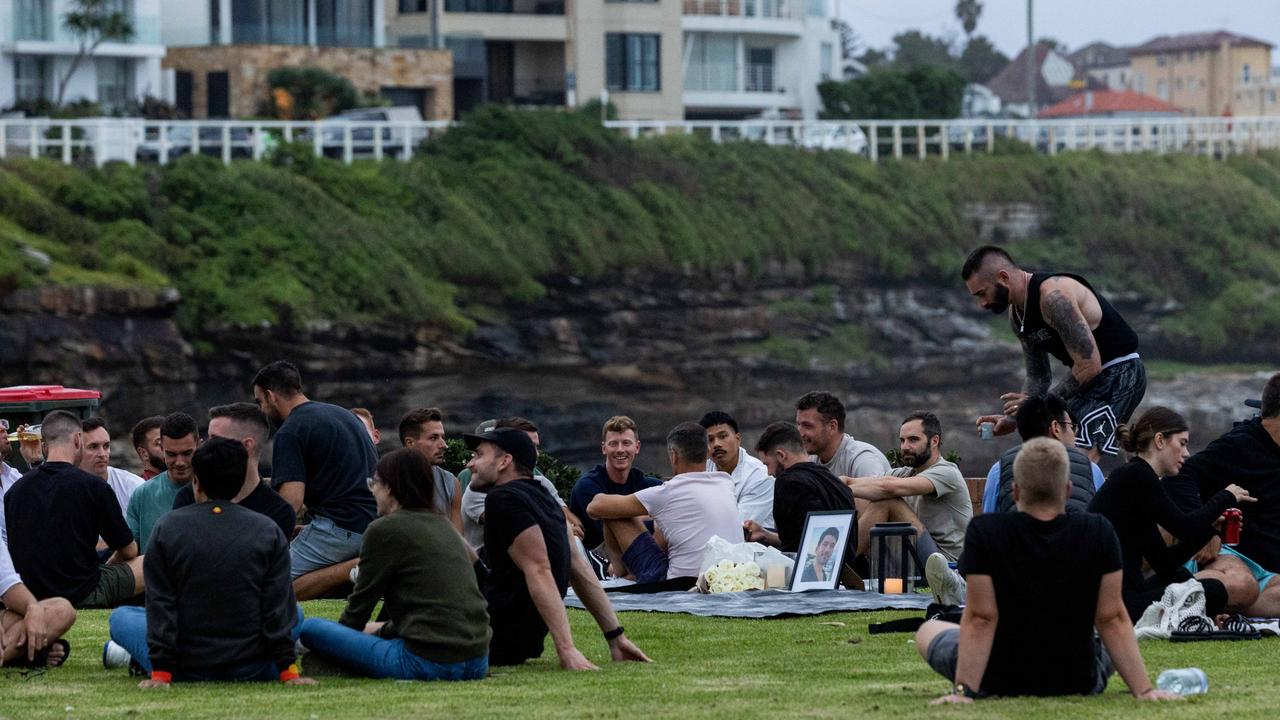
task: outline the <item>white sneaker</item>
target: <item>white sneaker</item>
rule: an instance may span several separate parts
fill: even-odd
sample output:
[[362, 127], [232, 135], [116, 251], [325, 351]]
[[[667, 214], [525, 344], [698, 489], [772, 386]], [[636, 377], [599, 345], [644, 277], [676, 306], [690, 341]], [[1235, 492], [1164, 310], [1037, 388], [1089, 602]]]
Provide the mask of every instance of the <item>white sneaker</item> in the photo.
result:
[[949, 567], [947, 558], [940, 553], [932, 553], [926, 561], [925, 574], [936, 602], [943, 605], [954, 606], [964, 606], [967, 592], [967, 583], [958, 573]]
[[114, 669], [127, 667], [132, 659], [130, 653], [120, 645], [112, 641], [108, 641], [103, 645], [102, 662], [105, 669]]

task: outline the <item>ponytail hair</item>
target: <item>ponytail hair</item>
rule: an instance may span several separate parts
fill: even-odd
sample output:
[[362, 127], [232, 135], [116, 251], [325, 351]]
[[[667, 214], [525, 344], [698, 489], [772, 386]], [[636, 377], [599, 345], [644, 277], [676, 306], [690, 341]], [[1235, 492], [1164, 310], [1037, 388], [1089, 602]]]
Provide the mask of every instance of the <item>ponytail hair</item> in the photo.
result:
[[1124, 450], [1132, 455], [1148, 450], [1157, 433], [1167, 436], [1187, 431], [1189, 427], [1184, 417], [1172, 409], [1162, 406], [1156, 406], [1146, 411], [1137, 421], [1127, 425], [1120, 425], [1116, 430], [1116, 436]]

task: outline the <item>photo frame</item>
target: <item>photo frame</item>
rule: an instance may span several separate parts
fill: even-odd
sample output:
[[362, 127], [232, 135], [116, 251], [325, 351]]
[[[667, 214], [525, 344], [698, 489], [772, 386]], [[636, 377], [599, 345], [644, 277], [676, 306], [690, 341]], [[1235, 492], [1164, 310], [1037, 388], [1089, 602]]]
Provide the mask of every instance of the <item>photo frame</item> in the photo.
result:
[[807, 514], [789, 590], [793, 592], [812, 590], [833, 590], [838, 587], [840, 572], [848, 545], [849, 534], [852, 530], [855, 511], [841, 511], [811, 512]]

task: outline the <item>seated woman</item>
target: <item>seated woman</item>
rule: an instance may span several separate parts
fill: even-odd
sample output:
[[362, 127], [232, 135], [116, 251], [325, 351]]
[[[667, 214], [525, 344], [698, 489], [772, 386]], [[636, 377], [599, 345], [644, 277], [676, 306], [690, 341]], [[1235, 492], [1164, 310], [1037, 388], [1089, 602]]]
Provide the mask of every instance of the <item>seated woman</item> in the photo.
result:
[[[1161, 482], [1162, 477], [1176, 475], [1189, 454], [1187, 447], [1189, 440], [1188, 425], [1181, 415], [1171, 409], [1157, 406], [1150, 409], [1131, 425], [1118, 427], [1117, 436], [1126, 451], [1137, 456], [1111, 474], [1090, 503], [1088, 511], [1108, 517], [1120, 541], [1123, 560], [1122, 595], [1131, 620], [1135, 622], [1151, 603], [1159, 601], [1168, 585], [1185, 581], [1193, 577], [1184, 565], [1215, 533], [1214, 523], [1226, 509], [1254, 500], [1245, 489], [1232, 484], [1209, 499], [1196, 512], [1184, 513], [1172, 500]], [[1206, 600], [1206, 614], [1213, 617], [1222, 612], [1228, 600], [1227, 588], [1217, 579], [1201, 578]], [[1175, 538], [1174, 544], [1168, 545], [1160, 531], [1161, 527]], [[1154, 575], [1144, 577], [1144, 561]]]
[[[358, 576], [339, 623], [313, 618], [303, 621], [300, 639], [304, 646], [316, 654], [358, 674], [379, 678], [434, 680], [473, 680], [485, 677], [488, 669], [489, 624], [485, 601], [479, 589], [468, 548], [447, 517], [432, 510], [433, 481], [431, 464], [420, 452], [402, 448], [382, 457], [369, 483], [380, 517], [369, 525], [363, 537]], [[384, 599], [384, 622], [367, 623], [378, 601]]]

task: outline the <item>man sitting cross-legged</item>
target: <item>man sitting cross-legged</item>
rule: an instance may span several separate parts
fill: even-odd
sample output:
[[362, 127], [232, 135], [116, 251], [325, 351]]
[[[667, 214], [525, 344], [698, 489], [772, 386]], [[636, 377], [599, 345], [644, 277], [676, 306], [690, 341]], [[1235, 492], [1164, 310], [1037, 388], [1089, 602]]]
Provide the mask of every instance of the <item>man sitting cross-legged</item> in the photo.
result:
[[471, 487], [489, 494], [486, 502], [485, 547], [489, 569], [476, 562], [481, 588], [486, 598], [493, 633], [489, 653], [489, 665], [514, 665], [540, 656], [549, 631], [562, 668], [576, 670], [597, 669], [575, 646], [562, 599], [569, 584], [604, 634], [614, 661], [649, 661], [643, 652], [627, 638], [606, 595], [582, 554], [573, 552], [565, 517], [552, 497], [531, 477], [538, 453], [527, 433], [511, 427], [463, 437], [475, 454], [468, 465], [472, 472]]
[[[934, 702], [966, 703], [983, 696], [1098, 694], [1103, 691], [1112, 672], [1117, 669], [1134, 696], [1143, 699], [1168, 699], [1178, 697], [1156, 689], [1148, 679], [1121, 594], [1121, 552], [1114, 530], [1106, 518], [1088, 513], [1064, 514], [1070, 486], [1066, 448], [1058, 441], [1039, 437], [1024, 444], [1014, 463], [1015, 512], [980, 515], [970, 523], [960, 567], [968, 582], [966, 607], [960, 625], [932, 619], [921, 626], [916, 636], [916, 648], [934, 670], [953, 682], [953, 692]], [[1102, 642], [1095, 640], [1095, 625]]]
[[[31, 593], [39, 600], [64, 597], [78, 608], [112, 608], [144, 591], [142, 560], [114, 493], [104, 481], [77, 468], [82, 457], [83, 435], [80, 418], [65, 411], [53, 411], [44, 418], [42, 432], [47, 460], [20, 479], [4, 498], [8, 548], [16, 569]], [[96, 547], [99, 536], [114, 553], [108, 564], [100, 565]]]
[[[775, 478], [772, 513], [777, 526], [777, 532], [772, 532], [752, 521], [744, 521], [744, 532], [748, 540], [778, 547], [785, 552], [798, 552], [807, 515], [811, 512], [840, 511], [855, 511], [855, 501], [849, 488], [827, 468], [811, 459], [798, 428], [790, 422], [774, 422], [763, 431], [756, 445], [756, 453]], [[858, 520], [855, 513], [854, 532], [849, 533], [847, 558], [852, 559], [856, 551]]]
[[111, 640], [123, 647], [150, 677], [139, 684], [144, 688], [166, 686], [175, 681], [280, 681], [291, 684], [311, 684], [315, 681], [298, 675], [293, 632], [300, 615], [290, 582], [288, 540], [269, 518], [230, 502], [243, 486], [248, 455], [239, 441], [212, 437], [193, 454], [195, 504], [171, 511], [156, 523], [145, 563], [148, 591], [146, 608], [122, 607], [109, 617]]
[[900, 456], [902, 465], [883, 477], [841, 478], [850, 488], [857, 501], [859, 521], [859, 547], [869, 548], [871, 527], [880, 522], [909, 522], [917, 529], [916, 551], [922, 560], [938, 550], [953, 562], [962, 553], [965, 530], [972, 515], [972, 506], [966, 482], [958, 467], [941, 457], [942, 428], [934, 413], [920, 412], [905, 418], [900, 429]]
[[[683, 423], [668, 433], [667, 446], [673, 477], [662, 485], [641, 490], [631, 495], [598, 494], [588, 505], [587, 512], [592, 518], [604, 521], [604, 537], [611, 565], [620, 577], [632, 576], [639, 583], [650, 583], [677, 578], [695, 578], [699, 573], [704, 546], [714, 535], [735, 543], [742, 534], [732, 479], [722, 471], [706, 471], [707, 453], [707, 430], [697, 423]], [[656, 530], [651, 535], [640, 519], [647, 515], [653, 518]]]
[[65, 598], [56, 597], [38, 601], [26, 587], [14, 568], [6, 546], [0, 541], [0, 599], [4, 607], [0, 622], [0, 666], [60, 666], [65, 662], [70, 646], [62, 637], [76, 621], [76, 611]]

